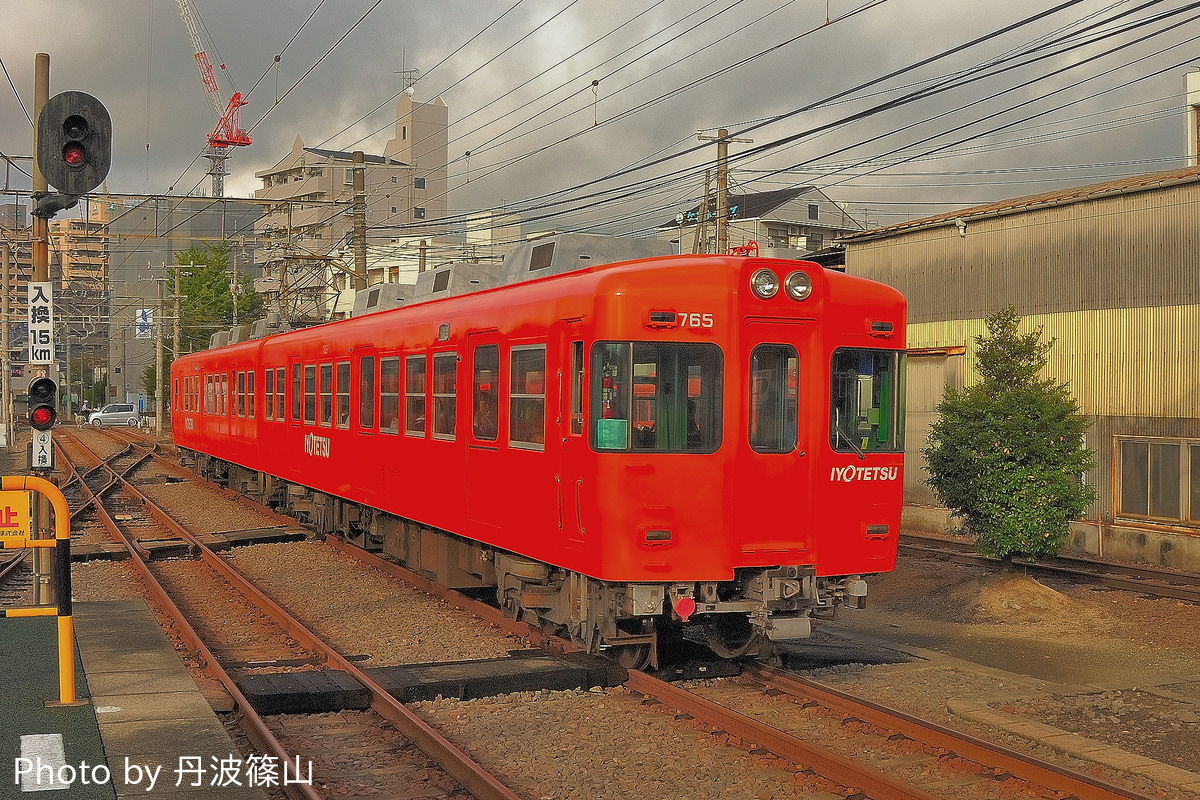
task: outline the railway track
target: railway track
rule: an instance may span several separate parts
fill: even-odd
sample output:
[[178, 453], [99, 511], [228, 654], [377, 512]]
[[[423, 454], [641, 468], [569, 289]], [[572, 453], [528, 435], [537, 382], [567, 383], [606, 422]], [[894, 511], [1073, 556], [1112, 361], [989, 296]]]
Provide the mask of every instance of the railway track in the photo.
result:
[[[320, 793], [312, 785], [292, 783], [288, 791], [309, 798], [350, 793], [374, 781], [374, 772], [384, 772], [387, 781], [400, 780], [395, 767], [400, 751], [410, 752], [414, 743], [428, 758], [424, 760], [409, 758], [413, 782], [427, 781], [429, 794], [464, 792], [481, 800], [519, 800], [517, 796], [384, 691], [377, 684], [229, 566], [216, 552], [159, 508], [129, 481], [135, 466], [153, 459], [128, 447], [111, 458], [111, 467], [102, 457], [85, 475], [104, 473], [102, 490], [93, 489], [91, 508], [112, 537], [126, 542], [131, 559], [160, 608], [172, 618], [176, 631], [192, 653], [198, 667], [215, 677], [232, 697], [241, 726], [255, 746], [287, 763], [313, 760], [314, 784], [323, 785]], [[222, 665], [234, 661], [243, 664], [279, 662], [336, 668], [352, 676], [371, 693], [371, 711], [350, 721], [343, 715], [321, 722], [266, 723], [246, 699], [236, 683], [236, 668], [230, 671]], [[186, 540], [189, 550], [204, 566], [202, 576], [191, 562], [168, 562], [151, 566], [144, 557], [145, 542], [169, 539]], [[353, 771], [339, 770], [339, 757], [371, 752], [380, 758], [377, 766], [357, 760]], [[65, 433], [73, 451], [91, 452], [76, 434]], [[331, 732], [338, 735], [336, 747], [329, 747]], [[119, 504], [121, 514], [111, 512], [109, 504]], [[431, 774], [434, 762], [445, 775]], [[118, 523], [117, 516], [127, 516], [126, 524]], [[404, 737], [403, 745], [396, 742], [398, 734]]]
[[[983, 797], [999, 790], [1005, 797], [1072, 796], [1085, 800], [1146, 800], [1146, 796], [931, 725], [772, 670], [758, 670], [738, 681], [685, 690], [639, 672], [630, 673], [626, 688], [643, 699], [648, 714], [671, 709], [679, 724], [702, 725], [711, 733], [732, 737], [755, 757], [774, 759], [773, 765], [794, 773], [798, 790], [884, 798], [960, 797], [967, 788]], [[192, 646], [204, 661], [231, 663], [234, 674], [249, 662], [269, 660], [303, 669], [329, 664], [354, 674], [353, 666], [336, 654], [325, 655], [307, 638], [313, 634], [249, 620], [242, 627], [254, 632], [231, 642], [203, 628], [196, 636], [215, 642], [207, 652], [200, 643]], [[341, 714], [334, 719], [321, 715], [274, 717], [266, 725], [284, 747], [327, 749], [331, 738], [340, 743], [351, 734], [377, 737], [366, 747], [357, 739], [352, 751], [398, 752], [397, 736], [409, 742], [407, 732], [378, 714]], [[358, 548], [330, 539], [329, 546], [379, 567], [407, 583], [429, 591], [503, 629], [550, 649], [569, 649], [571, 645], [505, 616], [500, 610], [446, 590]], [[156, 462], [126, 450], [115, 459], [117, 468], [137, 481], [137, 466]], [[185, 616], [200, 618], [188, 597], [205, 597], [217, 588], [172, 592]], [[254, 591], [214, 565], [214, 582], [233, 585], [236, 592], [250, 597]], [[174, 570], [194, 573], [190, 562], [178, 562], [172, 567], [153, 566], [159, 574]], [[763, 703], [775, 706], [773, 712], [755, 718], [746, 709]], [[364, 779], [361, 765], [352, 771], [341, 769], [341, 780]], [[849, 740], [852, 756], [829, 746], [836, 739]], [[279, 651], [257, 652], [258, 642], [274, 642]], [[235, 600], [222, 616], [246, 613]], [[380, 780], [396, 780], [395, 768], [380, 771]], [[336, 757], [322, 769], [339, 776]], [[104, 496], [126, 491], [102, 488]], [[167, 535], [182, 538], [182, 532], [170, 528]], [[239, 713], [250, 705], [239, 701]], [[808, 718], [821, 719], [814, 728]], [[150, 449], [135, 443], [132, 450]]]
[[[1119, 564], [1075, 557], [1061, 556], [1044, 560], [1012, 559], [1012, 567], [1034, 577], [1061, 579], [1139, 593], [1147, 596], [1176, 599], [1200, 604], [1200, 575], [1179, 572], [1147, 566]], [[901, 552], [968, 565], [997, 567], [1003, 565], [1000, 560], [980, 556], [975, 552], [973, 543], [907, 533], [901, 537], [899, 548]]]

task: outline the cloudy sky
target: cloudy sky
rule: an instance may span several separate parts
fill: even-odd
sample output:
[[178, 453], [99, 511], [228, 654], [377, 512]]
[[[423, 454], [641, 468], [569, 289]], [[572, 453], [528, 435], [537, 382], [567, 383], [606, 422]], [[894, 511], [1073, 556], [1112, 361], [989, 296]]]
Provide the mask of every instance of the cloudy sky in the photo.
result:
[[[617, 234], [643, 231], [695, 203], [716, 147], [696, 140], [720, 127], [753, 142], [731, 144], [733, 191], [760, 191], [815, 184], [871, 225], [888, 224], [972, 204], [1184, 165], [1184, 74], [1199, 65], [1200, 7], [1184, 2], [909, 0], [336, 0], [194, 0], [223, 94], [250, 93], [241, 117], [255, 144], [232, 152], [226, 196], [249, 196], [259, 184], [252, 175], [284, 158], [298, 134], [308, 146], [379, 153], [391, 135], [396, 97], [414, 76], [417, 101], [441, 96], [450, 109], [451, 209], [516, 206], [541, 227], [596, 226]], [[0, 0], [0, 54], [6, 74], [0, 117], [0, 151], [28, 171], [33, 61], [39, 51], [51, 55], [51, 94], [73, 88], [99, 96], [114, 117], [115, 139], [109, 190], [122, 193], [206, 193], [210, 187], [201, 153], [214, 120], [176, 0]], [[9, 166], [8, 187], [27, 189], [29, 180]]]

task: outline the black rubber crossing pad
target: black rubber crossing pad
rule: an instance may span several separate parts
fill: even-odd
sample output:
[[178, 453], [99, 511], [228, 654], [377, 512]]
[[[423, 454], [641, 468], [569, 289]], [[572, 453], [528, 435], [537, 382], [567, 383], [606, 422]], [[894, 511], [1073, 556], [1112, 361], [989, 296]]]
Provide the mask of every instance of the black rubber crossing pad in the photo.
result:
[[346, 710], [364, 710], [370, 707], [370, 693], [347, 673], [335, 670], [318, 671], [296, 671], [241, 676], [236, 682], [239, 689], [259, 714], [287, 714], [332, 712]]

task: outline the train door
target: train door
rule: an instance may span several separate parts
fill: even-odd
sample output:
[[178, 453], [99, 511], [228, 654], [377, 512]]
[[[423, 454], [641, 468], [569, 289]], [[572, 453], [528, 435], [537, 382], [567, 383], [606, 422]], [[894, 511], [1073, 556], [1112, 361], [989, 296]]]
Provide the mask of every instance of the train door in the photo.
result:
[[558, 526], [568, 546], [582, 548], [586, 527], [583, 517], [584, 469], [588, 459], [589, 450], [586, 438], [585, 409], [587, 384], [585, 374], [586, 355], [580, 322], [572, 322], [567, 325], [563, 335], [558, 383], [560, 387], [558, 426], [561, 449], [556, 479], [558, 504]]
[[811, 398], [822, 390], [807, 383], [806, 376], [812, 373], [811, 327], [804, 321], [748, 321], [742, 336], [741, 369], [737, 384], [741, 397], [742, 419], [738, 427], [738, 446], [744, 468], [737, 469], [734, 478], [734, 534], [737, 549], [746, 554], [757, 554], [750, 563], [804, 563], [810, 559], [813, 516], [810, 512], [812, 458], [806, 456], [807, 449], [817, 447], [821, 442], [810, 439], [804, 420], [815, 411]]
[[494, 525], [499, 523], [503, 512], [515, 499], [508, 494], [502, 444], [505, 440], [503, 426], [505, 406], [502, 402], [501, 381], [502, 376], [501, 349], [497, 331], [470, 334], [467, 341], [470, 384], [467, 390], [470, 397], [470, 407], [466, 420], [468, 513], [472, 520]]

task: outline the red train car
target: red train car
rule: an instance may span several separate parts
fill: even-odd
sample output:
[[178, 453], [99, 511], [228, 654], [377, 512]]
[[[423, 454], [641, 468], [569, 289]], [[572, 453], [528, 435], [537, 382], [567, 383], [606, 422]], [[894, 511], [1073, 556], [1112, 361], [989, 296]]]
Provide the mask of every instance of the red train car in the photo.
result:
[[452, 587], [494, 587], [504, 608], [563, 630], [592, 650], [613, 647], [627, 665], [655, 663], [660, 634], [699, 625], [716, 651], [728, 656], [769, 651], [773, 642], [809, 635], [811, 616], [865, 603], [865, 575], [894, 568], [902, 490], [905, 303], [895, 289], [808, 263], [739, 256], [684, 255], [614, 263], [362, 316], [180, 357], [172, 366], [173, 440], [200, 472], [301, 518], [319, 529], [378, 550]]

